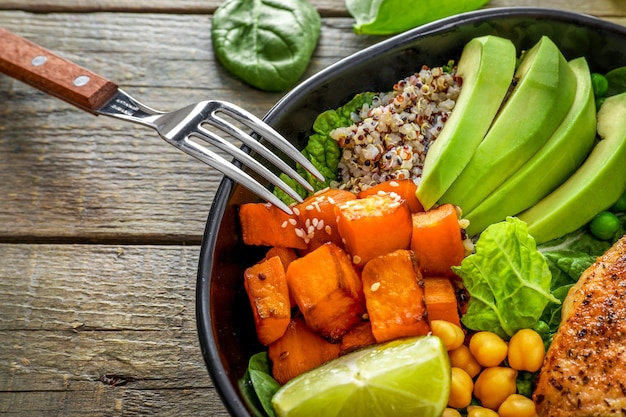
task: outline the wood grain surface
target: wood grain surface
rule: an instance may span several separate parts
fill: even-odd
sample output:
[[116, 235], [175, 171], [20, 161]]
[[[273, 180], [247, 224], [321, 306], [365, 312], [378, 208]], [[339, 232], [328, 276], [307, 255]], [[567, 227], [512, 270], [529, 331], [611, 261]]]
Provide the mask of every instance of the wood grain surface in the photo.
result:
[[[228, 416], [205, 368], [197, 340], [194, 305], [197, 262], [204, 225], [221, 175], [166, 144], [151, 130], [105, 117], [97, 117], [0, 74], [0, 416]], [[1, 0], [0, 26], [43, 46], [111, 80], [149, 106], [168, 111], [205, 98], [229, 100], [262, 117], [283, 94], [257, 91], [234, 78], [215, 61], [210, 39], [211, 14], [221, 1], [181, 0]], [[322, 34], [306, 77], [353, 53], [383, 38], [355, 35], [343, 0], [317, 0], [312, 2], [323, 16]], [[626, 0], [553, 0], [548, 7], [582, 11], [626, 26]], [[512, 6], [547, 6], [542, 0], [493, 0], [487, 7]]]

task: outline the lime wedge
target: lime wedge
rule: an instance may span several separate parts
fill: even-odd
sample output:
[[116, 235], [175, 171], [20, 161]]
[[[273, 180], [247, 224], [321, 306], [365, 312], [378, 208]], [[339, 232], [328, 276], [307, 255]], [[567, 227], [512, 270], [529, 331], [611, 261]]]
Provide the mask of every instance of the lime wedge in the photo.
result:
[[366, 348], [343, 356], [299, 376], [290, 381], [278, 390], [271, 401], [278, 417], [316, 416], [333, 417], [343, 416], [358, 417], [392, 416], [397, 417], [409, 416], [440, 417], [448, 401], [450, 386], [450, 368], [449, 359], [445, 347], [439, 338], [434, 336], [423, 336], [397, 340]]

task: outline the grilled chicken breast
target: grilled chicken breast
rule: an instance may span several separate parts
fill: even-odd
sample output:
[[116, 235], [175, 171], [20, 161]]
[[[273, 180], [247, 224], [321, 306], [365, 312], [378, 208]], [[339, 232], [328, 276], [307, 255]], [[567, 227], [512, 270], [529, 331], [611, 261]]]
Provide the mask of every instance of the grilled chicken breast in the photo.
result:
[[577, 283], [569, 292], [562, 309], [562, 321], [545, 358], [533, 397], [539, 416], [626, 416], [626, 235], [585, 271]]

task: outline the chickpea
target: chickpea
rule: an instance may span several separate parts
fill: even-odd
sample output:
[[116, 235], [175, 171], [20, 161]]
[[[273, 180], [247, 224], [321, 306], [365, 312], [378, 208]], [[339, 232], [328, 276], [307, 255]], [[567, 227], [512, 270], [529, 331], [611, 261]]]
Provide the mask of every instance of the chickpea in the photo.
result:
[[491, 367], [485, 369], [481, 372], [476, 380], [474, 387], [474, 395], [480, 400], [482, 405], [493, 410], [497, 410], [500, 405], [506, 400], [509, 395], [516, 393], [516, 385], [517, 371], [511, 368], [505, 367]]
[[507, 343], [495, 333], [487, 331], [482, 331], [473, 335], [469, 343], [469, 348], [476, 360], [484, 367], [494, 367], [499, 365], [507, 357], [508, 349]]
[[443, 413], [441, 417], [462, 417], [461, 413], [457, 410], [453, 408], [446, 408]]
[[498, 409], [498, 413], [500, 417], [536, 417], [538, 416], [534, 402], [530, 399], [520, 394], [512, 394], [502, 403]]
[[482, 367], [476, 360], [470, 351], [468, 346], [464, 345], [458, 346], [458, 348], [448, 352], [449, 357], [451, 366], [460, 368], [464, 370], [473, 378], [480, 373]]
[[452, 367], [451, 370], [451, 378], [450, 393], [448, 402], [448, 406], [454, 408], [465, 408], [471, 403], [474, 386], [474, 382], [467, 372], [460, 368]]
[[477, 406], [471, 406], [467, 408], [468, 412], [468, 417], [498, 417], [498, 413], [488, 408]]
[[460, 327], [455, 324], [445, 320], [432, 320], [430, 323], [432, 334], [440, 338], [448, 351], [455, 349], [464, 343], [465, 335], [461, 327]]
[[509, 343], [508, 360], [510, 367], [517, 370], [523, 370], [531, 372], [535, 372], [541, 368], [545, 354], [545, 348], [541, 336], [535, 331], [531, 329], [523, 329], [514, 334]]

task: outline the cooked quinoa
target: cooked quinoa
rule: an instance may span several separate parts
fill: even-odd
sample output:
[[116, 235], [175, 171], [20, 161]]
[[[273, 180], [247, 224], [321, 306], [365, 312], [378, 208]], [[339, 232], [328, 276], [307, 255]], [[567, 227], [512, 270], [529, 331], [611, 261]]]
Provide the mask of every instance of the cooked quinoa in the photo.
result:
[[387, 180], [412, 178], [419, 183], [426, 153], [432, 141], [437, 138], [455, 105], [461, 88], [462, 80], [456, 76], [456, 67], [452, 67], [448, 72], [441, 67], [430, 68], [424, 65], [420, 71], [397, 82], [390, 93], [377, 95], [371, 105], [364, 105], [358, 114], [353, 114], [353, 125], [332, 130], [329, 135], [340, 144], [342, 153], [338, 168], [338, 183], [331, 186], [357, 192]]

